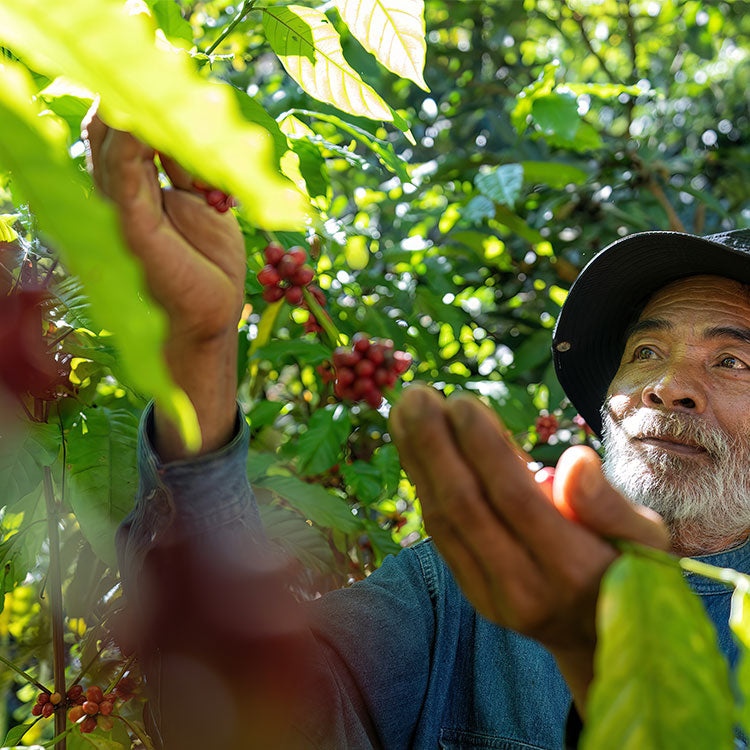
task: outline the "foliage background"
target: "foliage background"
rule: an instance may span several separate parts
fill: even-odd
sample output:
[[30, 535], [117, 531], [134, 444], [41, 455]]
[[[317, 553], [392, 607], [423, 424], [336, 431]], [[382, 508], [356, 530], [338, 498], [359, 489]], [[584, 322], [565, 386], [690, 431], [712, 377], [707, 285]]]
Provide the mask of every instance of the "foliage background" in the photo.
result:
[[[194, 58], [203, 76], [222, 79], [258, 101], [287, 132], [320, 219], [314, 229], [323, 241], [316, 272], [335, 323], [346, 337], [359, 331], [390, 338], [418, 363], [407, 376], [432, 383], [442, 390], [470, 389], [483, 395], [536, 460], [551, 464], [568, 444], [590, 440], [554, 379], [549, 349], [555, 318], [572, 279], [600, 247], [632, 231], [673, 228], [702, 233], [750, 226], [749, 3], [743, 2], [658, 1], [427, 0], [426, 90], [383, 69], [350, 34], [330, 2], [322, 7], [341, 35], [347, 61], [410, 123], [413, 145], [398, 128], [345, 114], [315, 100], [288, 76], [268, 43], [259, 11], [242, 21], [208, 58]], [[51, 319], [66, 336], [64, 350], [76, 357], [70, 381], [79, 388], [45, 424], [26, 424], [0, 460], [0, 557], [5, 605], [0, 617], [0, 652], [45, 681], [51, 676], [48, 599], [42, 596], [49, 554], [42, 523], [41, 466], [50, 464], [67, 512], [62, 527], [67, 641], [71, 671], [106, 644], [100, 670], [106, 678], [123, 662], [110, 632], [121, 603], [112, 542], [113, 528], [131, 507], [137, 481], [134, 450], [137, 420], [147, 400], [124, 375], [111, 341], [89, 318], [86, 298], [77, 280], [58, 264], [53, 271]], [[299, 596], [311, 596], [365, 575], [389, 553], [424, 536], [418, 504], [387, 435], [387, 412], [337, 404], [315, 370], [331, 350], [303, 328], [306, 312], [282, 308], [270, 331], [260, 328], [266, 306], [255, 277], [268, 236], [244, 222], [248, 259], [247, 302], [238, 339], [243, 361], [240, 397], [254, 436], [248, 466], [269, 533], [300, 559]], [[238, 10], [225, 2], [152, 1], [147, 4], [165, 39], [182, 50], [207, 50]], [[0, 264], [17, 278], [27, 262], [42, 272], [52, 268], [56, 252], [42, 241], [30, 208], [14, 199], [12, 180], [0, 171], [0, 209], [20, 236], [0, 245]], [[89, 101], [35, 73], [41, 99], [64, 126], [71, 157], [83, 171], [79, 127]], [[0, 671], [0, 730], [26, 718], [34, 692]], [[547, 441], [539, 440], [536, 418], [552, 413], [560, 427]], [[305, 242], [305, 236], [282, 232], [276, 234], [286, 246]], [[99, 474], [89, 472], [91, 457], [104, 457]], [[242, 97], [249, 120], [258, 116], [249, 99]], [[24, 739], [30, 743], [41, 735], [35, 728]]]

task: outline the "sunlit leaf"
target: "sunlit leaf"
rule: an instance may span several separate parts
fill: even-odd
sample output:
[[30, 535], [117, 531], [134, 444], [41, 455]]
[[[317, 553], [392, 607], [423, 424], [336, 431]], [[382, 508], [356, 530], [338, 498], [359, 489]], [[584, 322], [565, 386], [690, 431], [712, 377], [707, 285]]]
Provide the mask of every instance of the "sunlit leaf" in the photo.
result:
[[624, 93], [632, 96], [636, 96], [642, 93], [640, 88], [636, 85], [629, 85], [610, 83], [570, 83], [566, 82], [560, 87], [560, 91], [568, 90], [577, 96], [582, 94], [586, 94], [602, 98], [614, 98]]
[[750, 735], [750, 579], [746, 576], [741, 576], [732, 595], [729, 623], [739, 649], [739, 655], [735, 674], [740, 696], [738, 708], [737, 719], [746, 735]]
[[0, 215], [0, 242], [10, 242], [17, 239], [18, 235], [13, 226], [17, 218], [15, 215], [9, 214], [11, 215]]
[[7, 433], [0, 436], [0, 507], [12, 504], [29, 493], [41, 483], [43, 467], [53, 464], [60, 450], [61, 438], [59, 426], [53, 424], [37, 423], [24, 423], [23, 430], [15, 433], [9, 429], [6, 422]]
[[185, 20], [180, 11], [180, 4], [174, 0], [157, 0], [150, 3], [153, 15], [158, 25], [163, 31], [167, 37], [173, 40], [180, 40], [192, 46], [193, 40], [193, 34], [190, 24]]
[[589, 690], [586, 719], [581, 746], [582, 750], [613, 748], [621, 750], [729, 750], [734, 747], [733, 730], [733, 701], [726, 662], [718, 648], [717, 635], [700, 600], [689, 588], [676, 564], [667, 559], [663, 562], [626, 552], [610, 566], [603, 580], [599, 597], [594, 681]]
[[85, 424], [87, 430], [84, 435], [81, 425], [71, 429], [68, 438], [68, 455], [70, 486], [70, 502], [84, 536], [98, 556], [112, 568], [117, 566], [114, 544], [114, 534], [118, 525], [130, 510], [134, 502], [137, 483], [136, 458], [137, 419], [128, 411], [100, 407], [87, 410]]
[[[15, 185], [32, 205], [41, 229], [54, 241], [67, 267], [84, 282], [95, 315], [101, 326], [116, 333], [123, 363], [135, 387], [155, 397], [180, 427], [187, 446], [194, 449], [200, 445], [200, 433], [194, 410], [186, 395], [172, 384], [162, 354], [167, 322], [160, 309], [150, 305], [140, 267], [124, 245], [117, 217], [111, 205], [94, 194], [87, 197], [77, 183], [76, 167], [67, 155], [63, 134], [50, 119], [38, 117], [38, 110], [31, 102], [31, 84], [27, 74], [20, 65], [8, 63], [0, 67], [3, 83], [0, 89], [0, 163], [11, 171]], [[6, 6], [0, 6], [0, 35], [2, 35], [3, 16]]]
[[263, 24], [267, 39], [289, 74], [307, 93], [319, 100], [330, 104], [347, 113], [372, 119], [390, 121], [394, 119], [392, 111], [379, 95], [374, 91], [346, 61], [343, 55], [339, 36], [330, 20], [319, 10], [296, 5], [265, 7], [263, 15]]
[[341, 407], [331, 409], [319, 409], [312, 416], [309, 422], [307, 431], [302, 434], [298, 442], [298, 451], [299, 469], [304, 474], [319, 474], [325, 471], [342, 459], [343, 445], [349, 434], [351, 423], [347, 410]]
[[512, 207], [515, 203], [520, 194], [524, 173], [523, 167], [519, 164], [505, 164], [498, 167], [479, 172], [475, 178], [475, 184], [482, 194], [492, 199], [495, 203]]
[[155, 45], [151, 19], [143, 15], [128, 16], [118, 0], [5, 0], [0, 6], [0, 40], [34, 68], [51, 75], [65, 74], [101, 96], [101, 112], [110, 125], [132, 132], [146, 142], [173, 157], [190, 172], [236, 196], [250, 222], [269, 228], [300, 226], [304, 219], [305, 205], [302, 196], [271, 167], [272, 148], [267, 132], [241, 118], [230, 90], [223, 85], [209, 83], [194, 70], [188, 56], [164, 51]]
[[525, 182], [546, 184], [554, 188], [563, 188], [570, 184], [581, 184], [587, 180], [587, 173], [581, 169], [568, 164], [556, 162], [526, 161], [520, 163], [523, 168], [523, 178]]
[[429, 91], [423, 76], [426, 50], [424, 12], [424, 0], [336, 0], [336, 5], [343, 19], [353, 34], [367, 51], [371, 53], [387, 68], [398, 75], [413, 81], [423, 89]]
[[571, 140], [575, 135], [580, 123], [580, 117], [578, 113], [576, 100], [573, 95], [552, 93], [534, 99], [531, 110], [532, 118], [545, 135], [556, 135], [565, 140]]
[[532, 83], [525, 87], [516, 98], [516, 102], [511, 115], [511, 122], [519, 133], [523, 133], [526, 129], [534, 101], [538, 97], [549, 94], [554, 89], [556, 73], [560, 64], [556, 61], [546, 65], [541, 75]]

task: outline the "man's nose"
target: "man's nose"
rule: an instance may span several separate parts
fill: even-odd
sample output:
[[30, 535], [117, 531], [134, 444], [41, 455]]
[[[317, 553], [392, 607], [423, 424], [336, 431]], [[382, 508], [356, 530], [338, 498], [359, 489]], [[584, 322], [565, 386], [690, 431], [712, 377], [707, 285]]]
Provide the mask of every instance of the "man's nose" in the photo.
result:
[[644, 405], [653, 408], [660, 408], [670, 411], [680, 411], [694, 413], [703, 413], [706, 407], [706, 397], [705, 392], [698, 380], [687, 373], [670, 372], [663, 374], [660, 378], [649, 384], [643, 389], [641, 397]]

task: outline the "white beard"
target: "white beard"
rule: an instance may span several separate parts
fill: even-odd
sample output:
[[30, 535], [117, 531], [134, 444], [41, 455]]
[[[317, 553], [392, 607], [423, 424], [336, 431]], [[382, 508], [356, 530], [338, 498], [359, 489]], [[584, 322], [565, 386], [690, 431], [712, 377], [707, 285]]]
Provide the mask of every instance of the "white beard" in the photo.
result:
[[[714, 551], [742, 538], [750, 528], [750, 433], [742, 432], [743, 438], [733, 439], [722, 431], [708, 426], [700, 418], [681, 413], [664, 414], [656, 410], [641, 408], [628, 415], [620, 423], [614, 420], [606, 403], [602, 411], [604, 455], [603, 471], [610, 483], [633, 503], [651, 508], [660, 514], [669, 528], [675, 545], [694, 554], [704, 551]], [[704, 448], [708, 454], [709, 461], [676, 454], [646, 445], [635, 445], [630, 438], [643, 435], [681, 438]]]

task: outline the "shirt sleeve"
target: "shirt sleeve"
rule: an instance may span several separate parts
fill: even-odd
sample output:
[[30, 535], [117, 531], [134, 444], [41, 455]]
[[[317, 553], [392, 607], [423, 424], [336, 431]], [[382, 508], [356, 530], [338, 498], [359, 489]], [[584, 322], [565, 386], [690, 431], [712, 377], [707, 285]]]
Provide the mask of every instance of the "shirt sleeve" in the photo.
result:
[[141, 423], [138, 451], [140, 480], [135, 507], [118, 530], [117, 548], [139, 659], [147, 681], [153, 726], [163, 747], [185, 750], [209, 747], [404, 747], [421, 711], [435, 630], [435, 614], [417, 556], [409, 549], [390, 559], [364, 582], [301, 605], [290, 595], [289, 561], [265, 538], [246, 470], [249, 430], [238, 409], [237, 431], [228, 445], [206, 456], [162, 464], [151, 444], [152, 408], [147, 408]]

